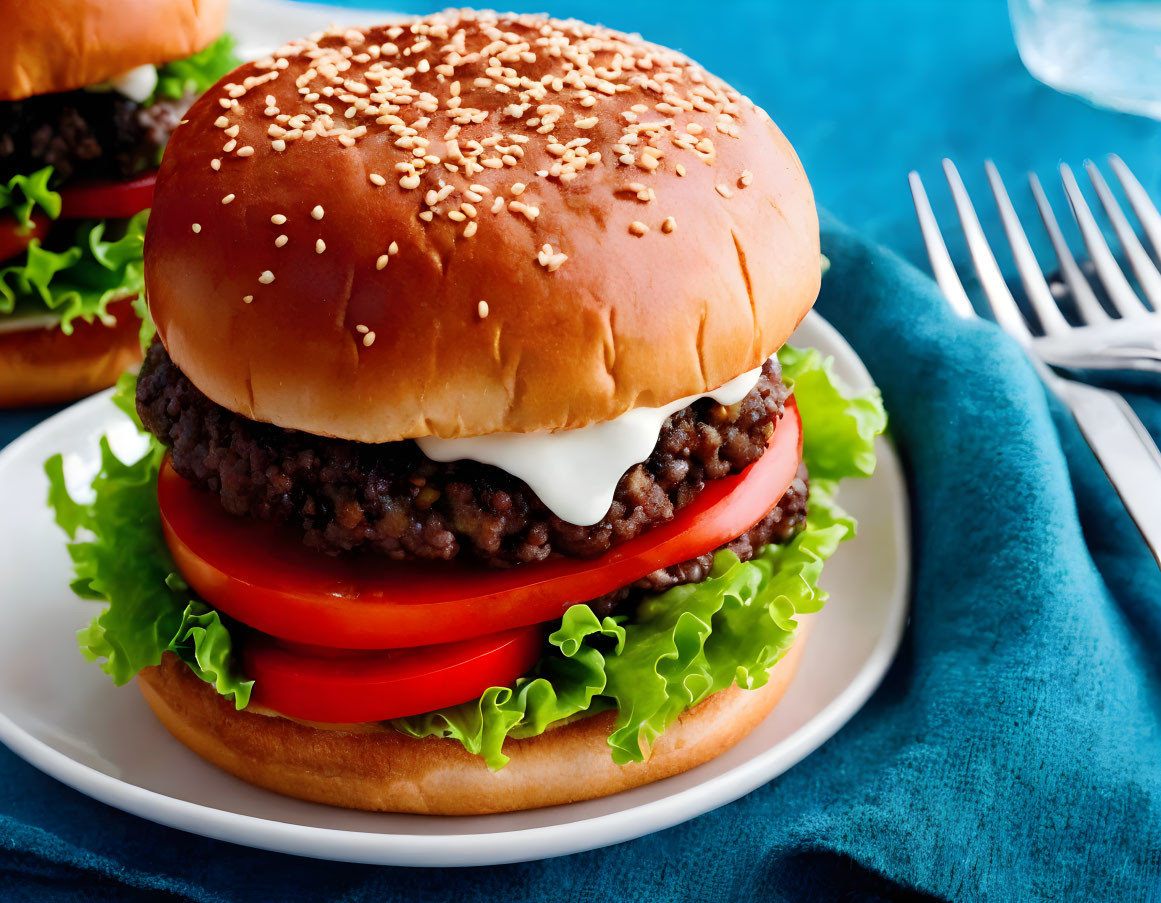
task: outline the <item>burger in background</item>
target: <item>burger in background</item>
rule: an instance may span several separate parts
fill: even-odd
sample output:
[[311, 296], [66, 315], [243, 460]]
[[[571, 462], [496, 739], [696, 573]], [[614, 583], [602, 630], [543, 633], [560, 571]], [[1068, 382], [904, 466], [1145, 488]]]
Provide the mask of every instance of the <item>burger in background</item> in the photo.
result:
[[237, 64], [229, 38], [221, 36], [227, 0], [191, 4], [180, 0], [61, 0], [50, 5], [9, 2], [1, 5], [0, 50], [0, 407], [59, 402], [77, 398], [112, 384], [120, 372], [140, 359], [139, 320], [130, 303], [143, 288], [142, 240], [158, 166], [165, 143], [193, 100]]
[[147, 236], [145, 278], [157, 335], [138, 376], [125, 376], [114, 399], [152, 437], [145, 457], [126, 465], [105, 444], [91, 502], [69, 497], [59, 456], [47, 462], [57, 520], [73, 538], [74, 590], [108, 605], [79, 636], [81, 649], [119, 684], [134, 679], [170, 732], [211, 762], [257, 785], [316, 801], [370, 809], [457, 814], [532, 808], [605, 795], [692, 768], [734, 745], [771, 711], [794, 676], [810, 618], [826, 597], [817, 584], [823, 562], [855, 528], [834, 500], [839, 479], [870, 474], [884, 417], [876, 392], [850, 396], [818, 353], [783, 345], [814, 302], [820, 282], [819, 227], [809, 182], [789, 143], [759, 107], [682, 55], [633, 37], [574, 21], [459, 11], [403, 23], [315, 35], [238, 69], [194, 105], [165, 153]]

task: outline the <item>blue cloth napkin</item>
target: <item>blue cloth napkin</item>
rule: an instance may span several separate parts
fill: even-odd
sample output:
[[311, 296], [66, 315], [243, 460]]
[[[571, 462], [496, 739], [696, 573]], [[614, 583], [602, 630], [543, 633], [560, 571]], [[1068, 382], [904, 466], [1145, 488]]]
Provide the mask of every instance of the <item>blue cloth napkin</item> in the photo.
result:
[[[1007, 900], [1152, 899], [1161, 884], [1161, 575], [1068, 416], [1049, 400], [1020, 351], [990, 324], [954, 321], [928, 278], [829, 219], [824, 221], [824, 249], [833, 262], [818, 307], [851, 341], [881, 387], [910, 479], [914, 515], [915, 609], [899, 657], [872, 701], [839, 734], [790, 772], [732, 805], [639, 841], [549, 861], [469, 870], [416, 870], [331, 864], [254, 851], [161, 828], [86, 799], [6, 754], [0, 754], [0, 891], [24, 900], [134, 900], [163, 892], [188, 900], [472, 900], [898, 899]], [[1161, 435], [1161, 403], [1137, 397], [1141, 416]]]

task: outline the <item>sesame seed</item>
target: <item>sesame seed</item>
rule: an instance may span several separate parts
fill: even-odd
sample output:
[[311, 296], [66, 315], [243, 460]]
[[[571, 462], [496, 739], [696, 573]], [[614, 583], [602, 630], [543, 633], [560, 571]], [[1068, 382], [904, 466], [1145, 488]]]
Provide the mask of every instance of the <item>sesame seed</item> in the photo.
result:
[[399, 181], [400, 186], [405, 189], [410, 190], [418, 187], [420, 183], [420, 179], [419, 175], [413, 173], [408, 175], [403, 176]]
[[663, 222], [661, 226], [662, 231], [667, 234], [672, 233], [676, 227], [676, 222], [674, 216], [668, 216]]
[[286, 245], [288, 241], [288, 237], [284, 234], [278, 236], [275, 240], [275, 246], [280, 248]]
[[723, 184], [715, 184], [715, 190], [724, 198], [729, 198], [733, 196], [733, 193], [727, 185]]
[[231, 193], [225, 196], [220, 200], [223, 205], [229, 205], [235, 198], [235, 194]]
[[510, 188], [510, 193], [515, 196], [519, 196], [523, 193], [526, 187], [524, 183], [516, 182]]
[[383, 254], [377, 258], [376, 263], [376, 269], [381, 270], [385, 268], [389, 261], [389, 255]]
[[237, 145], [236, 139], [230, 139], [222, 148], [223, 152], [228, 153], [232, 152]]
[[286, 144], [285, 140], [280, 138], [275, 140], [271, 144], [272, 148], [276, 151], [280, 152], [285, 151], [287, 145]]
[[738, 181], [740, 187], [744, 188], [749, 186], [753, 180], [753, 174], [748, 170], [743, 170]]
[[476, 234], [478, 228], [478, 224], [474, 219], [468, 223], [463, 232], [464, 238], [470, 238]]
[[210, 167], [215, 171], [220, 170], [221, 162], [219, 158], [215, 158], [211, 160]]
[[638, 237], [645, 235], [649, 231], [649, 227], [645, 224], [639, 221], [633, 221], [629, 227], [629, 232]]
[[321, 220], [324, 216], [324, 210], [321, 205], [317, 205], [311, 210], [310, 215], [316, 220]]
[[684, 176], [686, 173], [685, 167], [682, 164], [678, 163], [675, 168], [678, 176]]
[[478, 302], [477, 309], [478, 316], [482, 319], [487, 318], [490, 309], [487, 300], [482, 300]]
[[225, 129], [225, 134], [229, 137], [233, 138], [237, 137], [240, 129], [238, 124], [235, 124]]
[[214, 121], [214, 125], [219, 128], [225, 128], [229, 125], [229, 121], [225, 115], [221, 115]]
[[248, 157], [254, 154], [254, 148], [251, 146], [244, 146], [237, 151], [237, 156], [242, 157]]
[[199, 223], [193, 223], [191, 226], [191, 230], [196, 234], [200, 233], [202, 228]]
[[321, 254], [325, 252], [326, 247], [325, 243], [323, 239], [320, 238], [316, 240], [315, 249], [317, 254]]
[[398, 253], [399, 249], [397, 242], [392, 241], [388, 248], [388, 255], [394, 255]]
[[363, 324], [356, 324], [356, 331], [360, 334], [365, 334], [369, 332], [369, 327]]
[[369, 180], [374, 184], [378, 186], [386, 186], [386, 179], [382, 176], [377, 173], [369, 173]]
[[287, 219], [285, 215], [279, 214], [275, 214], [271, 216], [270, 221], [272, 224], [279, 225], [286, 223]]
[[254, 299], [253, 295], [245, 295], [242, 299], [244, 303], [248, 304], [252, 303]]
[[418, 214], [420, 219], [426, 222], [430, 223], [434, 217], [434, 213], [430, 210], [424, 210]]
[[269, 284], [273, 282], [275, 278], [273, 274], [270, 270], [265, 270], [260, 275], [258, 281], [262, 284]]
[[362, 344], [366, 347], [370, 347], [374, 343], [376, 336], [373, 331], [368, 331], [363, 337]]

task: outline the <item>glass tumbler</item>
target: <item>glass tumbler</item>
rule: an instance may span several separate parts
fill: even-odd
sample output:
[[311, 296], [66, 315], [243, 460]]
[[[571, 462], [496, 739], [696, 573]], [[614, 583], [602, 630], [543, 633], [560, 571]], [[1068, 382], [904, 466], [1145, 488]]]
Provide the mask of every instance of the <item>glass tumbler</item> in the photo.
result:
[[1009, 11], [1016, 42], [1022, 61], [1033, 76], [1055, 89], [1081, 97], [1097, 105], [1161, 119], [1161, 0], [1009, 0]]

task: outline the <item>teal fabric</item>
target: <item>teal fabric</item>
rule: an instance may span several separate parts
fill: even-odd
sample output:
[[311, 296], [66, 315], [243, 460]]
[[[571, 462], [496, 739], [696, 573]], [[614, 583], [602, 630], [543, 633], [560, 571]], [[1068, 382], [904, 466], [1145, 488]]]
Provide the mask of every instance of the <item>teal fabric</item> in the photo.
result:
[[[249, 850], [151, 825], [87, 799], [0, 751], [0, 897], [42, 900], [489, 900], [751, 899], [1152, 900], [1161, 890], [1161, 577], [1075, 427], [1043, 390], [1019, 350], [988, 324], [953, 321], [927, 276], [866, 237], [885, 239], [921, 262], [905, 182], [906, 169], [918, 164], [934, 178], [941, 153], [975, 164], [988, 155], [1020, 169], [1117, 149], [1157, 189], [1156, 124], [1095, 110], [1036, 85], [1018, 66], [1001, 3], [718, 3], [709, 21], [694, 5], [625, 3], [577, 2], [566, 10], [681, 46], [766, 104], [800, 150], [821, 200], [859, 228], [856, 233], [824, 217], [824, 249], [833, 262], [818, 307], [856, 347], [882, 389], [913, 497], [915, 569], [912, 619], [896, 663], [868, 705], [828, 743], [785, 775], [729, 806], [641, 840], [560, 859], [494, 868], [432, 871], [330, 864]], [[1133, 399], [1154, 434], [1161, 435], [1161, 403], [1142, 390]], [[0, 419], [0, 442], [26, 428], [39, 412]]]

